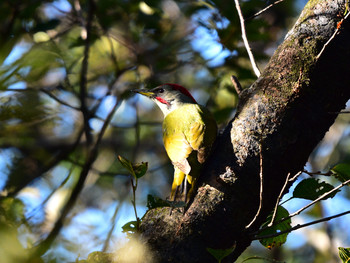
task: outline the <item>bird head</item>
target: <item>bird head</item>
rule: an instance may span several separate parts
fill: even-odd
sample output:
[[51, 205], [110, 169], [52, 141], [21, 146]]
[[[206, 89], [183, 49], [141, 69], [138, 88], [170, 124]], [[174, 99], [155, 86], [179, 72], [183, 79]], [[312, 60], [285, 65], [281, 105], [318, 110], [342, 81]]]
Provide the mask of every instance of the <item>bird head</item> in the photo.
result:
[[147, 97], [153, 100], [159, 107], [162, 111], [165, 117], [172, 111], [179, 108], [185, 104], [197, 104], [197, 103], [188, 90], [181, 86], [176, 84], [164, 84], [152, 89], [143, 89], [133, 90], [133, 92], [138, 93]]

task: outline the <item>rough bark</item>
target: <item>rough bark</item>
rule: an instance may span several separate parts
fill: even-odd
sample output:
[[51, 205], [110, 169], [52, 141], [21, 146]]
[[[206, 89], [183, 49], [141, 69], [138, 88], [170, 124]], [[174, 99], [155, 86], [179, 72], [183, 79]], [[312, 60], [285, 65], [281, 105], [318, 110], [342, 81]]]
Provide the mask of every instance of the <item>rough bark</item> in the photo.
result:
[[[142, 238], [155, 254], [159, 262], [216, 262], [214, 258], [207, 252], [205, 248], [218, 248], [223, 249], [235, 246], [235, 251], [224, 261], [232, 262], [251, 244], [252, 233], [256, 231], [272, 210], [288, 174], [294, 174], [302, 169], [312, 151], [333, 123], [339, 111], [344, 107], [350, 95], [350, 19], [344, 19], [337, 35], [325, 46], [336, 30], [338, 21], [342, 20], [345, 7], [345, 0], [310, 0], [291, 31], [287, 35], [284, 42], [278, 48], [260, 77], [252, 86], [241, 93], [237, 114], [219, 138], [200, 180], [198, 191], [185, 215], [175, 210], [170, 217], [168, 208], [153, 209], [147, 212], [141, 226]], [[253, 224], [249, 228], [245, 228], [256, 215], [259, 207], [260, 171], [263, 175], [263, 196], [261, 210]], [[324, 50], [318, 59], [317, 56], [325, 45]]]

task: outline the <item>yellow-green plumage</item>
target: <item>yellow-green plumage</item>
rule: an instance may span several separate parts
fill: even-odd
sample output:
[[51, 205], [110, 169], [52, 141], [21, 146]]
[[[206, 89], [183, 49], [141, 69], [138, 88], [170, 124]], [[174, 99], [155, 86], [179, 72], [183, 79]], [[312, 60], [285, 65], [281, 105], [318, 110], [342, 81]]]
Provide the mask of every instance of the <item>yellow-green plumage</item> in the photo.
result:
[[181, 185], [187, 174], [187, 180], [191, 185], [192, 190], [199, 175], [201, 166], [203, 164], [209, 153], [210, 149], [216, 138], [217, 130], [216, 122], [208, 110], [204, 107], [197, 104], [188, 103], [169, 113], [165, 118], [163, 124], [163, 138], [165, 149], [175, 168], [173, 184], [172, 183], [171, 197], [174, 197], [174, 194], [177, 187]]
[[[217, 126], [213, 117], [205, 107], [199, 105], [188, 91], [182, 86], [175, 84], [164, 84], [150, 90], [141, 89], [133, 91], [152, 99], [157, 104], [164, 114], [163, 129], [163, 140], [166, 151], [174, 166], [174, 178], [171, 193], [171, 198], [175, 201], [177, 189], [184, 183], [183, 191], [185, 195], [185, 202], [192, 191], [200, 173], [201, 166], [205, 161], [216, 138], [217, 132]], [[191, 184], [191, 189], [188, 193], [187, 183]]]

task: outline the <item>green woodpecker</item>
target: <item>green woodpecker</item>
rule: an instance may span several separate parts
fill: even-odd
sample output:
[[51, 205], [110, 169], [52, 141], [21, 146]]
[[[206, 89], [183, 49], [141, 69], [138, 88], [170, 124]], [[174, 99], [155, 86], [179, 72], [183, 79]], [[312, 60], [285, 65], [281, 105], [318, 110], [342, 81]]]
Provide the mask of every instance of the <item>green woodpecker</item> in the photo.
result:
[[[163, 140], [166, 151], [174, 167], [174, 176], [170, 198], [175, 200], [180, 185], [183, 185], [183, 191], [185, 195], [185, 204], [187, 201], [187, 195], [191, 193], [200, 173], [200, 169], [207, 157], [217, 135], [217, 125], [211, 113], [204, 107], [198, 104], [186, 88], [176, 84], [164, 84], [150, 90], [140, 89], [142, 90], [134, 90], [134, 92], [141, 94], [151, 99], [157, 104], [164, 114], [163, 129]], [[187, 183], [191, 184], [191, 190], [188, 192]]]

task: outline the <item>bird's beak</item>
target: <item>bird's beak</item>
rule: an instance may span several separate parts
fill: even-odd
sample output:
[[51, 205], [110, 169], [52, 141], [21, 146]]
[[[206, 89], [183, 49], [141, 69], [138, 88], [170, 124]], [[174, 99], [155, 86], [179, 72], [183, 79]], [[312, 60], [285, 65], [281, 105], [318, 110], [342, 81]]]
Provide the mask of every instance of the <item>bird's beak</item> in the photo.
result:
[[132, 90], [132, 92], [137, 93], [138, 93], [147, 97], [151, 98], [155, 96], [155, 93], [149, 90], [145, 89], [134, 89], [136, 90]]

